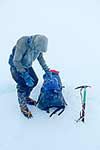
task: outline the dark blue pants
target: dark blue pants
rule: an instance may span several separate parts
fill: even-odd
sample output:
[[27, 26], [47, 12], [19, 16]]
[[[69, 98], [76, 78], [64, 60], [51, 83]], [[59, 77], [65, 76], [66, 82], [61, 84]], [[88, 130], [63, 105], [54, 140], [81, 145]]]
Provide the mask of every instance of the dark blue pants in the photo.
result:
[[34, 86], [32, 87], [28, 87], [25, 82], [23, 78], [21, 77], [19, 71], [18, 73], [15, 67], [11, 67], [10, 70], [13, 78], [17, 84], [17, 91], [19, 103], [21, 103], [25, 102], [26, 99], [24, 98], [27, 96], [29, 96], [33, 88], [37, 85], [38, 81], [37, 75], [35, 73], [32, 67], [31, 67], [27, 70], [31, 77], [33, 78], [34, 82]]

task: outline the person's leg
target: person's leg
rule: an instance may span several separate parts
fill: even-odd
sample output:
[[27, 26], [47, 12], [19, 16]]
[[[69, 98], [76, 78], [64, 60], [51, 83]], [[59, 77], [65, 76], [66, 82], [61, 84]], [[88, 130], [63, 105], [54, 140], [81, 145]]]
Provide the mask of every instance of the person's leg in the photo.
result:
[[20, 73], [18, 73], [16, 69], [12, 67], [11, 68], [11, 73], [13, 78], [17, 84], [17, 94], [20, 107], [21, 111], [26, 117], [31, 118], [32, 116], [32, 115], [27, 106], [26, 93], [26, 92], [28, 88], [28, 87], [25, 83], [24, 79], [22, 77], [21, 79]]
[[34, 86], [32, 87], [28, 87], [26, 90], [26, 96], [27, 104], [32, 105], [36, 105], [36, 101], [29, 97], [31, 93], [31, 92], [36, 85], [37, 85], [38, 81], [38, 80], [37, 76], [32, 67], [28, 69], [28, 72], [29, 74], [32, 78], [34, 82]]
[[32, 67], [27, 70], [30, 75], [33, 79], [34, 83], [34, 86], [32, 87], [28, 87], [25, 82], [23, 78], [21, 77], [19, 72], [17, 72], [17, 70], [15, 68], [11, 67], [11, 73], [13, 78], [17, 84], [17, 91], [18, 95], [20, 95], [21, 96], [20, 92], [21, 94], [22, 92], [22, 98], [24, 96], [25, 97], [29, 97], [31, 92], [33, 88], [37, 85], [38, 81], [37, 75], [35, 73]]
[[34, 86], [27, 89], [26, 94], [26, 96], [30, 96], [30, 94], [33, 89], [37, 84], [38, 82], [38, 78], [35, 72], [31, 66], [28, 70], [29, 75], [31, 76], [34, 82]]
[[11, 74], [13, 78], [17, 84], [17, 91], [18, 97], [22, 98], [26, 96], [26, 91], [28, 87], [25, 83], [24, 79], [21, 77], [19, 72], [17, 72], [16, 68], [12, 67], [11, 67], [10, 71], [11, 69]]

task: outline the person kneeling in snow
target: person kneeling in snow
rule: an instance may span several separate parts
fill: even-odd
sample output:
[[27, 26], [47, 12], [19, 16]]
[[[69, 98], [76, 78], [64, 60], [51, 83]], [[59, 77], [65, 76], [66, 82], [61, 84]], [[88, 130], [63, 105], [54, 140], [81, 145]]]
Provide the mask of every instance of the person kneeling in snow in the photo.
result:
[[29, 97], [32, 90], [37, 84], [38, 83], [38, 79], [37, 76], [32, 67], [32, 62], [36, 59], [38, 60], [41, 66], [45, 72], [49, 77], [51, 77], [51, 73], [49, 70], [48, 66], [47, 66], [45, 61], [43, 57], [43, 53], [47, 51], [48, 40], [46, 36], [42, 35], [34, 35], [32, 36], [24, 36], [19, 39], [14, 47], [12, 51], [12, 53], [9, 58], [10, 69], [13, 79], [16, 81], [17, 85], [17, 91], [18, 99], [21, 111], [27, 118], [31, 118], [32, 116], [32, 115], [27, 106], [27, 104], [32, 105], [36, 105], [36, 101], [33, 100]]

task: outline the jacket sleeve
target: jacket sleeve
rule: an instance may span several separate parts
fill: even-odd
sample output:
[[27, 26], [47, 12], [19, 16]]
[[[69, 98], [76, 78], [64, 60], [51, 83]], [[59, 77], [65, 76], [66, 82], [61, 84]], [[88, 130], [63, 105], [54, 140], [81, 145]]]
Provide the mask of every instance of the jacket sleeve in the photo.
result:
[[21, 39], [19, 40], [18, 41], [16, 45], [16, 48], [13, 60], [15, 66], [18, 72], [21, 72], [19, 73], [25, 72], [25, 69], [21, 62], [22, 59], [24, 54], [25, 54], [26, 49], [25, 48], [25, 42]]
[[49, 70], [48, 66], [47, 66], [45, 61], [43, 57], [43, 55], [44, 54], [40, 53], [37, 59], [38, 59], [39, 63], [45, 72]]

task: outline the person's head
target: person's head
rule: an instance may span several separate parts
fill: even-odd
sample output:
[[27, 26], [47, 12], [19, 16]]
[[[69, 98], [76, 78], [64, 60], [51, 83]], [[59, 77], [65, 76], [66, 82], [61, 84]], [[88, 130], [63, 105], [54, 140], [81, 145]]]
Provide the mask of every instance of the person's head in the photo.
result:
[[46, 36], [42, 35], [36, 35], [34, 41], [34, 48], [39, 51], [42, 52], [46, 52], [47, 50], [48, 42], [48, 38]]

